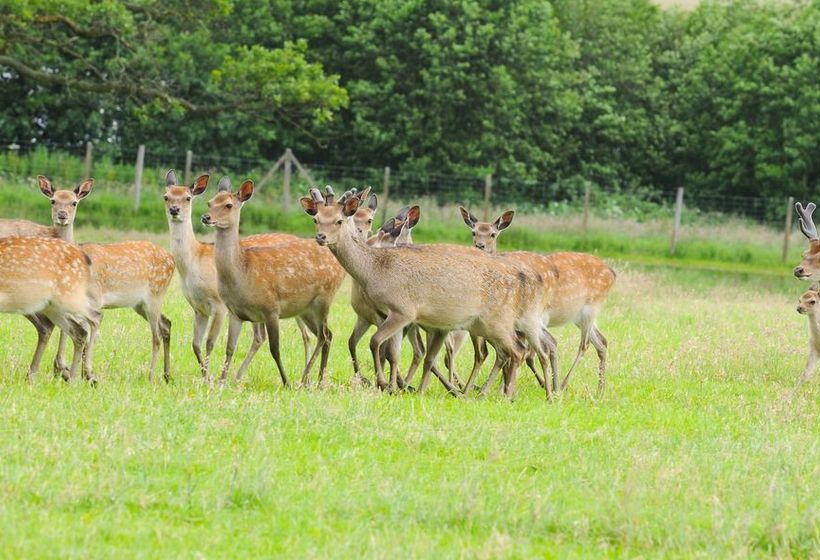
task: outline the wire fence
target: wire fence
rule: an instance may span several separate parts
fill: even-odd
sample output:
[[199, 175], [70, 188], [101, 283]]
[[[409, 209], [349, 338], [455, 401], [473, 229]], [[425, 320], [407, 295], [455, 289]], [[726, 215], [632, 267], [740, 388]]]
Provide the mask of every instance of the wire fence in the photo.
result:
[[[100, 186], [132, 192], [137, 208], [143, 187], [153, 192], [164, 187], [164, 176], [168, 169], [175, 168], [188, 183], [199, 173], [230, 174], [237, 178], [251, 177], [257, 180], [262, 195], [273, 201], [280, 201], [285, 211], [290, 210], [296, 198], [310, 186], [330, 184], [339, 189], [369, 185], [384, 198], [405, 201], [424, 199], [442, 205], [460, 204], [473, 208], [483, 208], [486, 219], [491, 208], [509, 206], [531, 213], [559, 214], [563, 213], [594, 214], [643, 220], [674, 217], [677, 192], [654, 189], [627, 191], [576, 180], [560, 181], [523, 181], [503, 177], [459, 176], [429, 172], [392, 170], [385, 167], [366, 167], [300, 163], [289, 150], [277, 161], [193, 153], [185, 150], [173, 154], [145, 148], [141, 169], [137, 169], [137, 153], [128, 158], [118, 147], [105, 143], [80, 145], [29, 144], [11, 141], [0, 141], [0, 175], [34, 178], [39, 173], [59, 182], [73, 183], [92, 175]], [[777, 198], [729, 196], [689, 190], [685, 192], [683, 221], [702, 220], [717, 222], [730, 218], [746, 219], [772, 227], [784, 228], [788, 192]], [[794, 200], [804, 200], [805, 193], [793, 193]]]

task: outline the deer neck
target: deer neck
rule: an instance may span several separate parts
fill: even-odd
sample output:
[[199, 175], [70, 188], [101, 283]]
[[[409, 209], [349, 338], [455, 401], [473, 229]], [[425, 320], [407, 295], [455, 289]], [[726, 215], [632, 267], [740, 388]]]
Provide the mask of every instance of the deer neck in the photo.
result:
[[179, 269], [184, 274], [195, 266], [197, 261], [198, 247], [202, 244], [196, 239], [190, 217], [189, 215], [183, 222], [169, 222], [170, 236], [170, 248]]
[[74, 243], [73, 227], [73, 223], [65, 226], [53, 224], [52, 229], [54, 233], [54, 237], [70, 243]]
[[235, 225], [225, 229], [217, 228], [216, 233], [214, 249], [214, 256], [219, 282], [231, 286], [240, 286], [244, 285], [243, 279], [245, 276], [245, 264], [244, 255], [240, 243], [238, 221]]
[[809, 315], [809, 324], [810, 338], [812, 342], [815, 347], [820, 347], [820, 315], [816, 314]]
[[355, 225], [351, 219], [347, 219], [343, 224], [340, 232], [338, 242], [329, 248], [342, 266], [354, 280], [364, 287], [367, 286], [373, 275], [377, 271], [375, 253], [378, 250], [361, 240]]

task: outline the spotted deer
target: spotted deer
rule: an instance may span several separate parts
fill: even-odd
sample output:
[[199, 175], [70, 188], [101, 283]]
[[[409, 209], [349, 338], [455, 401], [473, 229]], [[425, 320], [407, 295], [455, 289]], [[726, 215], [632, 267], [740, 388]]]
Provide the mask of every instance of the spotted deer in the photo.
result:
[[[145, 241], [127, 241], [118, 243], [102, 244], [89, 243], [78, 245], [82, 252], [89, 256], [93, 263], [93, 278], [103, 309], [122, 308], [131, 308], [148, 322], [152, 337], [152, 355], [148, 379], [153, 380], [161, 345], [164, 353], [163, 374], [166, 381], [170, 380], [170, 348], [171, 322], [162, 312], [162, 305], [173, 275], [175, 265], [172, 255], [155, 244]], [[91, 193], [93, 178], [85, 181], [75, 190], [56, 190], [47, 178], [39, 175], [38, 180], [41, 192], [52, 201], [52, 216], [53, 226], [62, 240], [74, 243], [73, 227], [79, 202]], [[54, 367], [57, 372], [66, 370], [63, 358], [66, 336], [62, 331]], [[89, 346], [93, 347], [99, 330], [94, 329], [89, 340]]]
[[815, 203], [811, 202], [804, 208], [800, 202], [796, 202], [795, 207], [798, 216], [798, 220], [801, 231], [809, 241], [809, 247], [802, 255], [802, 260], [794, 269], [794, 274], [796, 278], [803, 280], [810, 280], [815, 281], [820, 280], [820, 239], [812, 216], [816, 207]]
[[[615, 281], [615, 272], [599, 258], [591, 254], [572, 252], [560, 252], [542, 256], [530, 252], [518, 251], [504, 254], [508, 257], [526, 263], [547, 275], [553, 269], [558, 277], [544, 314], [546, 327], [560, 326], [571, 322], [577, 325], [581, 332], [581, 341], [575, 358], [560, 386], [558, 384], [557, 369], [553, 368], [553, 384], [556, 390], [565, 390], [572, 374], [590, 343], [595, 347], [599, 358], [599, 374], [598, 393], [602, 393], [605, 387], [606, 364], [608, 341], [597, 327], [596, 319]], [[473, 246], [491, 254], [495, 254], [498, 235], [512, 223], [514, 212], [510, 210], [506, 211], [493, 223], [481, 222], [465, 208], [459, 207], [462, 218], [473, 234]]]
[[[521, 332], [532, 346], [537, 349], [544, 369], [546, 356], [538, 338], [541, 322], [535, 303], [541, 296], [540, 283], [536, 274], [527, 268], [476, 250], [441, 244], [379, 248], [368, 245], [359, 235], [351, 218], [359, 208], [362, 197], [347, 192], [336, 202], [332, 196], [326, 198], [315, 188], [300, 200], [304, 210], [315, 219], [317, 244], [329, 247], [342, 266], [361, 286], [384, 318], [370, 342], [378, 387], [385, 389], [396, 389], [397, 381], [392, 375], [389, 384], [385, 379], [380, 356], [382, 343], [414, 322], [428, 331], [428, 341], [419, 393], [428, 387], [433, 364], [449, 330], [463, 329], [484, 337], [496, 348], [497, 357], [491, 377], [503, 368], [507, 396], [514, 395], [516, 376], [523, 352], [515, 337], [515, 331]], [[445, 377], [436, 375], [451, 394], [460, 393]], [[474, 282], [477, 276], [482, 282]]]
[[344, 277], [344, 272], [327, 249], [318, 246], [310, 240], [298, 239], [273, 246], [243, 247], [239, 239], [240, 210], [253, 194], [253, 181], [245, 180], [236, 193], [230, 192], [230, 181], [220, 181], [221, 190], [208, 203], [208, 212], [201, 217], [203, 223], [216, 229], [214, 251], [219, 296], [232, 314], [241, 320], [265, 324], [270, 351], [285, 386], [289, 383], [280, 355], [279, 340], [279, 320], [283, 318], [299, 317], [317, 338], [317, 344], [306, 363], [302, 376], [303, 385], [308, 383], [310, 370], [320, 350], [319, 383], [323, 383], [332, 335], [327, 323], [329, 309]]
[[59, 239], [24, 236], [12, 236], [0, 240], [0, 312], [24, 315], [37, 329], [38, 341], [28, 374], [29, 380], [33, 379], [39, 369], [42, 356], [54, 326], [58, 326], [69, 335], [73, 342], [74, 350], [73, 360], [65, 375], [66, 380], [74, 379], [84, 355], [84, 374], [89, 380], [94, 380], [91, 368], [91, 349], [87, 347], [90, 334], [98, 325], [100, 315], [98, 295], [95, 291], [91, 259], [76, 246]]
[[[206, 381], [210, 379], [209, 365], [210, 357], [222, 326], [228, 314], [228, 309], [219, 296], [213, 243], [203, 243], [196, 239], [193, 228], [192, 215], [193, 199], [206, 191], [210, 176], [206, 174], [197, 177], [190, 186], [178, 185], [175, 171], [171, 170], [166, 174], [164, 199], [170, 234], [171, 252], [175, 259], [184, 297], [194, 311], [194, 323], [192, 348], [200, 368], [201, 375]], [[220, 379], [225, 382], [235, 351], [243, 322], [233, 317], [229, 320], [228, 338], [225, 358]], [[236, 373], [236, 379], [240, 381], [266, 337], [264, 324], [254, 323], [253, 328], [253, 339], [245, 359]], [[240, 244], [246, 248], [296, 240], [294, 235], [272, 233], [250, 236], [240, 240]], [[299, 319], [298, 324], [303, 340], [306, 361], [309, 348], [309, 338], [304, 324]], [[203, 355], [202, 342], [208, 332]], [[222, 190], [227, 190], [224, 184]]]
[[820, 300], [820, 284], [814, 283], [800, 298], [798, 303], [797, 312], [808, 317], [809, 325], [809, 354], [806, 365], [803, 372], [791, 393], [792, 398], [801, 386], [812, 376], [820, 359], [820, 313], [818, 313], [818, 300]]

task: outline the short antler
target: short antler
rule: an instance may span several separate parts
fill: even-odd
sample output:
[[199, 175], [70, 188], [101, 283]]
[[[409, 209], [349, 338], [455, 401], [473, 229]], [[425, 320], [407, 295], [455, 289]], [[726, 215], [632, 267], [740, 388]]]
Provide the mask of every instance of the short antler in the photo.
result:
[[819, 239], [817, 230], [812, 218], [812, 214], [816, 207], [815, 203], [811, 202], [807, 204], [806, 208], [804, 209], [801, 203], [797, 202], [794, 206], [799, 217], [799, 222], [800, 228], [804, 235], [810, 240], [817, 240]]
[[324, 203], [324, 198], [318, 188], [314, 187], [312, 188], [311, 188], [309, 192], [314, 202], [319, 203]]
[[325, 189], [325, 204], [328, 206], [332, 205], [334, 201], [335, 195], [334, 191], [330, 185], [327, 185]]

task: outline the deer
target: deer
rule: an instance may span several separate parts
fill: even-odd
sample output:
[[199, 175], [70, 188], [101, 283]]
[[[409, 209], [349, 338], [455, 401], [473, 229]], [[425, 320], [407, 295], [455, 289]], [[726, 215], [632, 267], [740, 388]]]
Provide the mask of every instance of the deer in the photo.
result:
[[[616, 279], [616, 273], [599, 258], [591, 254], [572, 252], [559, 252], [544, 256], [524, 251], [504, 253], [507, 257], [527, 263], [546, 274], [553, 270], [558, 277], [548, 304], [544, 311], [546, 328], [564, 325], [571, 322], [577, 325], [581, 332], [581, 338], [575, 358], [563, 380], [559, 386], [557, 368], [553, 367], [553, 384], [556, 391], [566, 390], [570, 377], [590, 344], [594, 346], [599, 357], [598, 380], [598, 395], [603, 394], [606, 382], [607, 352], [608, 342], [597, 326], [597, 317]], [[512, 223], [515, 211], [507, 210], [493, 222], [481, 222], [465, 208], [460, 206], [459, 210], [464, 222], [472, 231], [474, 247], [492, 254], [497, 252], [497, 236]]]
[[74, 353], [71, 365], [64, 377], [69, 381], [75, 377], [82, 359], [84, 363], [84, 375], [91, 383], [95, 382], [91, 367], [91, 349], [87, 347], [91, 333], [98, 325], [100, 316], [98, 295], [93, 277], [92, 260], [75, 245], [56, 238], [40, 238], [28, 236], [13, 236], [0, 239], [0, 312], [24, 315], [33, 325], [37, 331], [38, 341], [28, 372], [28, 381], [34, 381], [45, 349], [55, 324], [73, 340]]
[[792, 398], [801, 386], [813, 375], [820, 357], [820, 314], [818, 314], [818, 299], [820, 299], [820, 283], [813, 283], [808, 290], [799, 299], [797, 308], [797, 312], [808, 317], [809, 323], [809, 355], [807, 360], [807, 364], [803, 372], [791, 393]]
[[[170, 351], [171, 321], [162, 314], [162, 305], [174, 273], [175, 263], [171, 254], [155, 244], [147, 241], [127, 241], [107, 244], [86, 243], [79, 245], [80, 250], [88, 256], [94, 264], [92, 278], [99, 296], [102, 309], [131, 308], [148, 322], [152, 337], [152, 353], [148, 380], [153, 381], [161, 345], [163, 349], [163, 378], [170, 382]], [[93, 184], [93, 179], [84, 180], [75, 190], [56, 190], [46, 177], [38, 176], [39, 187], [43, 195], [51, 200], [53, 227], [63, 241], [74, 243], [73, 227], [79, 202], [90, 194]], [[63, 355], [67, 335], [63, 329], [54, 363], [55, 372], [66, 371]], [[89, 348], [93, 347], [98, 334], [98, 328], [94, 328], [89, 337]]]
[[814, 281], [820, 280], [820, 239], [812, 215], [816, 207], [815, 203], [811, 202], [804, 208], [800, 202], [796, 202], [795, 207], [798, 218], [799, 226], [802, 232], [809, 242], [809, 248], [803, 253], [801, 262], [795, 267], [793, 272], [795, 277], [801, 280]]
[[[538, 352], [544, 369], [547, 356], [540, 342], [541, 319], [537, 304], [542, 292], [538, 275], [528, 268], [474, 249], [442, 244], [378, 248], [369, 245], [359, 236], [352, 218], [369, 191], [369, 187], [359, 196], [348, 191], [336, 201], [330, 189], [326, 198], [316, 187], [310, 190], [310, 196], [302, 197], [300, 203], [307, 214], [314, 218], [317, 244], [329, 248], [341, 265], [362, 287], [384, 318], [369, 343], [376, 372], [377, 387], [384, 390], [395, 390], [398, 381], [391, 372], [390, 383], [385, 379], [380, 354], [382, 343], [414, 322], [428, 331], [428, 341], [419, 393], [424, 393], [429, 383], [433, 365], [448, 331], [462, 329], [485, 338], [495, 347], [497, 356], [491, 376], [504, 369], [505, 392], [510, 399], [514, 395], [516, 375], [523, 353], [514, 333], [518, 330]], [[451, 395], [460, 395], [459, 391], [443, 376], [435, 374]], [[552, 390], [548, 385], [548, 397], [552, 399]]]
[[[199, 175], [190, 186], [178, 185], [176, 173], [173, 169], [166, 173], [164, 200], [169, 227], [171, 252], [176, 262], [183, 294], [194, 312], [194, 321], [192, 349], [198, 363], [203, 381], [210, 382], [210, 357], [223, 324], [228, 314], [228, 309], [219, 296], [213, 243], [204, 243], [197, 240], [194, 233], [192, 218], [193, 199], [206, 191], [210, 178], [208, 174]], [[226, 381], [243, 322], [231, 316], [229, 323], [228, 336], [225, 358], [220, 378], [222, 382]], [[254, 323], [253, 328], [253, 339], [245, 359], [237, 370], [236, 381], [240, 381], [266, 337], [264, 324]], [[293, 235], [277, 233], [252, 235], [239, 241], [244, 248], [298, 239]], [[306, 361], [308, 358], [309, 340], [305, 325], [298, 319], [297, 322], [302, 336]], [[208, 332], [203, 355], [202, 342]], [[223, 183], [221, 190], [227, 189]]]
[[241, 209], [253, 194], [253, 180], [244, 181], [237, 192], [231, 192], [230, 180], [220, 180], [220, 190], [208, 203], [208, 212], [202, 216], [202, 223], [216, 229], [214, 252], [219, 296], [232, 314], [240, 320], [264, 324], [271, 354], [277, 366], [283, 385], [290, 386], [280, 355], [279, 340], [279, 318], [299, 317], [317, 338], [317, 343], [302, 372], [302, 384], [307, 386], [312, 366], [320, 350], [319, 385], [323, 384], [332, 335], [328, 325], [329, 309], [346, 273], [328, 250], [307, 239], [297, 239], [272, 246], [242, 246], [239, 237]]

